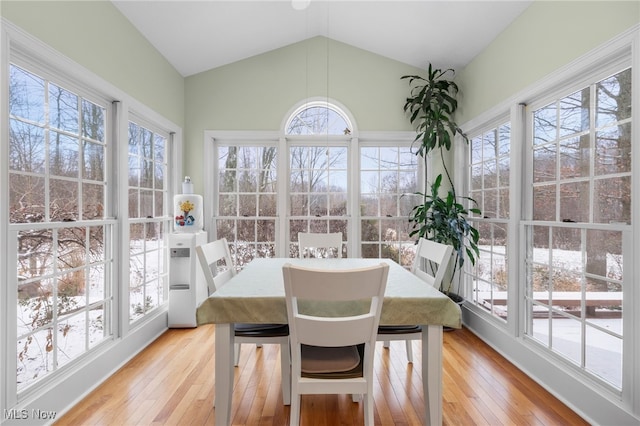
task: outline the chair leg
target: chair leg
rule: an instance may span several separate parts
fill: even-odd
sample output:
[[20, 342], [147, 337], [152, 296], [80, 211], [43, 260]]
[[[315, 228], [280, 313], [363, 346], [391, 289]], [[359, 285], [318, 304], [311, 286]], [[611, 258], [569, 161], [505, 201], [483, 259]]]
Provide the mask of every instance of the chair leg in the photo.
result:
[[408, 339], [406, 341], [406, 347], [407, 359], [409, 363], [413, 363], [412, 340]]
[[383, 347], [385, 348], [389, 348], [390, 346], [390, 341], [386, 340], [384, 341], [383, 342]]
[[237, 343], [235, 344], [234, 345], [234, 366], [236, 366], [237, 367], [239, 363], [240, 353], [241, 344]]
[[289, 347], [289, 342], [280, 345], [281, 351], [281, 375], [282, 387], [283, 401], [284, 405], [291, 405], [291, 359]]
[[369, 393], [364, 396], [363, 400], [364, 422], [365, 426], [374, 426], [374, 417], [372, 395], [373, 394]]
[[289, 426], [299, 426], [300, 418], [301, 395], [297, 394], [295, 391], [291, 399], [290, 414], [290, 421]]

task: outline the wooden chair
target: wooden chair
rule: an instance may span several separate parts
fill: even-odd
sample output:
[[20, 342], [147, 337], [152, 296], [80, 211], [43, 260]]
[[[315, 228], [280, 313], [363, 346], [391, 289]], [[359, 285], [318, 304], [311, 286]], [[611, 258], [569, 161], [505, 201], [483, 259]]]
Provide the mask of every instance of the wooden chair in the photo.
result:
[[[419, 239], [414, 260], [411, 270], [414, 274], [423, 280], [428, 284], [438, 289], [442, 281], [451, 257], [452, 250], [452, 246], [446, 245], [422, 238]], [[378, 341], [384, 341], [383, 346], [388, 348], [391, 341], [396, 341], [403, 340], [406, 342], [407, 362], [413, 362], [412, 340], [420, 340], [422, 329], [420, 325], [386, 325], [378, 327]]]
[[[289, 329], [287, 324], [258, 324], [236, 323], [234, 327], [235, 342], [234, 349], [234, 356], [235, 366], [239, 364], [240, 349], [242, 343], [251, 343], [260, 346], [264, 344], [280, 344], [283, 400], [287, 406], [290, 402], [290, 362], [289, 339]], [[227, 240], [223, 238], [215, 241], [195, 247], [197, 256], [205, 277], [210, 295], [225, 284], [236, 274], [231, 258]]]
[[298, 232], [299, 252], [300, 258], [304, 258], [306, 253], [308, 257], [333, 257], [329, 254], [335, 250], [335, 257], [340, 258], [342, 257], [342, 232], [332, 233], [306, 233]]
[[[292, 394], [289, 425], [298, 426], [300, 418], [301, 394], [363, 394], [365, 426], [373, 425], [373, 354], [389, 268], [387, 264], [365, 268], [346, 270], [328, 270], [303, 268], [288, 264], [283, 267], [283, 271], [292, 356]], [[339, 307], [347, 303], [352, 307], [348, 312], [341, 311]], [[332, 313], [330, 317], [322, 315], [320, 306]], [[354, 304], [361, 308], [356, 313], [352, 311]]]

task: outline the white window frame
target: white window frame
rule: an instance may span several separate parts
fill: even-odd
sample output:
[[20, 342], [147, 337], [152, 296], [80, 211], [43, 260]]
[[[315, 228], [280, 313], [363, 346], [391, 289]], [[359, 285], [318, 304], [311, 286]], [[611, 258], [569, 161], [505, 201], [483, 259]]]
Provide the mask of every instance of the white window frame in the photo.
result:
[[[514, 195], [513, 190], [512, 179], [520, 180], [514, 174], [520, 174], [519, 169], [512, 164], [513, 158], [512, 150], [516, 149], [514, 141], [514, 131], [511, 119], [511, 114], [502, 114], [496, 118], [468, 132], [470, 144], [472, 139], [479, 135], [483, 135], [488, 130], [499, 130], [502, 125], [510, 124], [509, 171], [509, 183], [508, 187], [509, 191], [509, 217], [496, 217], [484, 218], [484, 211], [481, 206], [478, 206], [482, 212], [482, 216], [479, 217], [474, 215], [469, 218], [472, 223], [478, 224], [483, 223], [503, 225], [507, 231], [507, 247], [505, 267], [507, 268], [507, 282], [512, 282], [512, 268], [514, 267], [512, 259], [515, 256], [509, 256], [509, 247], [517, 237], [512, 234], [513, 213], [512, 212]], [[491, 311], [487, 311], [486, 308], [480, 308], [474, 286], [474, 266], [468, 265], [461, 272], [466, 276], [463, 280], [463, 293], [470, 303], [475, 304], [474, 308], [491, 314], [493, 320], [501, 322], [507, 322], [493, 312], [495, 306], [491, 304]], [[468, 160], [470, 156], [471, 145], [468, 145], [463, 152], [466, 154], [465, 159], [466, 166], [464, 176], [465, 178], [463, 182], [464, 194], [469, 194], [470, 191], [467, 171], [469, 168]], [[508, 300], [513, 292], [507, 285], [507, 312], [509, 312], [509, 305]], [[484, 251], [492, 257], [493, 251]], [[468, 202], [468, 207], [476, 207], [470, 202]], [[474, 194], [470, 194], [472, 198]], [[482, 191], [484, 194], [484, 187]]]
[[[205, 228], [208, 232], [210, 241], [217, 238], [215, 223], [216, 201], [218, 196], [217, 185], [218, 168], [217, 160], [213, 160], [214, 167], [211, 167], [211, 161], [216, 158], [218, 144], [225, 145], [248, 145], [275, 144], [279, 157], [285, 152], [287, 161], [278, 160], [277, 170], [278, 176], [288, 176], [289, 147], [294, 144], [314, 142], [318, 145], [345, 146], [348, 151], [348, 200], [347, 215], [343, 218], [348, 221], [348, 234], [342, 238], [346, 241], [346, 249], [350, 257], [361, 257], [360, 236], [360, 211], [352, 206], [358, 206], [360, 194], [359, 182], [360, 178], [359, 161], [359, 146], [389, 146], [390, 141], [405, 146], [412, 146], [415, 138], [415, 132], [409, 131], [358, 131], [355, 119], [346, 107], [336, 100], [323, 98], [313, 98], [299, 102], [290, 109], [282, 120], [280, 131], [229, 131], [205, 130], [203, 141], [203, 155], [205, 219]], [[347, 121], [353, 127], [349, 135], [314, 135], [302, 136], [285, 134], [286, 127], [292, 117], [309, 106], [327, 106], [327, 101], [335, 111], [340, 111]], [[289, 257], [289, 243], [291, 239], [289, 234], [288, 179], [278, 179], [278, 208], [276, 226], [276, 257]], [[418, 161], [418, 178], [421, 186], [424, 179], [424, 171], [420, 161]]]
[[[124, 227], [123, 231], [127, 236], [126, 241], [129, 241], [130, 227], [133, 224], [141, 224], [147, 226], [159, 223], [163, 225], [163, 234], [161, 252], [160, 254], [163, 258], [163, 270], [159, 272], [158, 280], [162, 283], [162, 290], [161, 301], [149, 311], [145, 311], [141, 316], [134, 319], [128, 319], [132, 326], [154, 311], [161, 308], [168, 303], [169, 287], [169, 234], [173, 232], [172, 215], [172, 205], [171, 201], [173, 192], [171, 183], [172, 171], [172, 161], [174, 149], [174, 134], [149, 121], [133, 111], [129, 111], [127, 123], [127, 129], [130, 123], [134, 123], [140, 127], [150, 131], [155, 135], [162, 136], [165, 140], [165, 151], [166, 177], [163, 190], [163, 198], [164, 214], [160, 215], [155, 215], [151, 218], [146, 217], [132, 218], [127, 215], [128, 222]], [[131, 288], [129, 284], [126, 297], [128, 301], [127, 306], [131, 309], [130, 294]], [[121, 146], [126, 145], [127, 149], [122, 148], [129, 154], [128, 149], [129, 138], [127, 136], [126, 143], [122, 142]], [[129, 261], [131, 260], [130, 251], [130, 245], [126, 255]], [[146, 250], [137, 254], [141, 257], [148, 252]], [[127, 178], [126, 192], [130, 189]], [[128, 203], [122, 207], [128, 211]], [[146, 282], [139, 287], [146, 287]], [[130, 273], [127, 277], [130, 283]], [[127, 156], [127, 165], [129, 164]]]
[[[104, 226], [104, 245], [107, 257], [104, 267], [106, 286], [103, 299], [110, 309], [107, 313], [109, 322], [103, 325], [109, 333], [97, 347], [101, 346], [106, 342], [115, 339], [117, 312], [117, 290], [112, 283], [117, 271], [114, 267], [115, 263], [108, 257], [117, 244], [117, 222], [115, 218], [115, 206], [111, 191], [106, 191], [104, 196], [105, 207], [104, 219], [80, 220], [69, 223], [48, 220], [32, 224], [28, 223], [8, 224], [8, 220], [3, 226], [7, 226], [7, 236], [8, 252], [6, 269], [7, 277], [7, 312], [9, 316], [7, 323], [7, 340], [15, 343], [18, 337], [16, 333], [16, 307], [10, 295], [17, 294], [18, 284], [15, 274], [15, 266], [17, 262], [17, 249], [11, 246], [21, 230], [36, 229], [54, 229], [58, 232], [66, 228]], [[113, 169], [116, 140], [112, 125], [115, 119], [115, 113], [109, 97], [99, 93], [93, 93], [90, 87], [73, 81], [55, 67], [51, 67], [17, 49], [11, 49], [10, 54], [10, 63], [38, 76], [51, 83], [62, 86], [82, 98], [105, 108], [105, 131], [104, 140], [106, 147], [104, 177], [108, 189], [115, 188], [116, 178]], [[48, 385], [96, 350], [96, 346], [77, 356], [61, 367], [56, 366], [36, 381], [19, 390], [16, 381], [7, 381], [7, 396], [17, 395], [18, 400], [24, 398]], [[6, 351], [7, 377], [14, 377], [17, 366], [15, 349], [17, 345], [13, 345], [14, 352], [9, 345]], [[56, 335], [58, 323], [55, 314], [51, 324]], [[73, 182], [82, 181], [82, 178], [73, 178]], [[92, 305], [85, 305], [84, 311]], [[47, 200], [49, 194], [45, 194]]]

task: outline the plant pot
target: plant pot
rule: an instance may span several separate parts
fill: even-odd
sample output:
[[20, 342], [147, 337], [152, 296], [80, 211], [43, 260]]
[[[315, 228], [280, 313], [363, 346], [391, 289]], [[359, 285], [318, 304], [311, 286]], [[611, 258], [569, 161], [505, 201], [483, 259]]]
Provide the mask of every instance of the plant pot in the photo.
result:
[[[447, 296], [455, 303], [459, 306], [461, 307], [462, 306], [464, 302], [464, 298], [461, 296], [455, 293], [448, 293]], [[447, 332], [449, 331], [453, 331], [457, 330], [456, 328], [445, 326], [443, 326], [443, 331]]]

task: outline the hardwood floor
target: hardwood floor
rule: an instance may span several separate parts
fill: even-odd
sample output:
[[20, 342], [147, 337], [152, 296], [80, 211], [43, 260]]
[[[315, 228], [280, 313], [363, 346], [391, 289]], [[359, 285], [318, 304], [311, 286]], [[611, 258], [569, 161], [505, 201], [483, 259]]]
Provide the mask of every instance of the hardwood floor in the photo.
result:
[[[57, 421], [55, 425], [213, 425], [214, 368], [213, 351], [215, 326], [209, 325], [191, 329], [170, 329]], [[444, 425], [588, 425], [581, 418], [467, 330], [444, 333], [444, 372], [443, 399]], [[279, 349], [277, 345], [267, 345], [260, 349], [244, 344], [239, 365], [236, 369], [232, 421], [232, 425], [265, 425], [282, 426], [288, 424], [289, 406], [283, 406], [280, 385]], [[407, 364], [403, 342], [392, 342], [390, 350], [384, 349], [379, 341], [376, 354], [375, 424], [401, 426], [424, 424], [421, 373], [420, 342], [414, 342], [414, 364]], [[302, 396], [301, 426], [363, 425], [362, 404], [353, 403], [348, 395]]]

